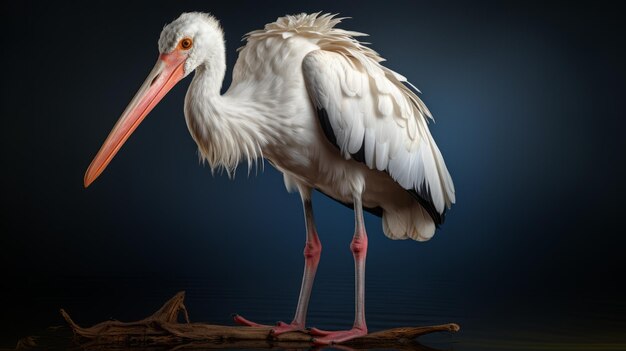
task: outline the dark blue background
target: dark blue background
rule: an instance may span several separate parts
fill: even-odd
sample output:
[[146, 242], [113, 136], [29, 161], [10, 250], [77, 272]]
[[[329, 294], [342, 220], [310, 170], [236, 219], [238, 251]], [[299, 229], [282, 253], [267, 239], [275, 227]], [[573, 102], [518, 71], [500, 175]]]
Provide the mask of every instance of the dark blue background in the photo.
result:
[[[366, 217], [371, 245], [368, 258], [368, 305], [374, 309], [369, 323], [377, 327], [376, 308], [407, 323], [461, 320], [470, 332], [528, 319], [538, 325], [549, 320], [580, 320], [597, 332], [624, 322], [626, 296], [620, 286], [626, 261], [623, 222], [626, 74], [622, 17], [615, 4], [596, 2], [590, 5], [486, 2], [457, 3], [381, 1], [364, 2], [318, 1], [314, 3], [238, 1], [220, 3], [203, 1], [46, 3], [23, 1], [2, 7], [2, 85], [0, 262], [4, 295], [13, 302], [2, 310], [2, 340], [11, 346], [17, 338], [59, 321], [56, 309], [65, 305], [84, 323], [106, 318], [137, 319], [178, 290], [187, 289], [193, 319], [224, 321], [234, 311], [264, 320], [290, 319], [299, 287], [304, 229], [299, 196], [285, 192], [281, 175], [269, 165], [249, 176], [243, 164], [233, 181], [199, 164], [196, 147], [187, 130], [183, 115], [183, 100], [190, 78], [180, 83], [151, 113], [100, 178], [86, 191], [82, 186], [83, 173], [110, 129], [155, 62], [160, 29], [184, 11], [211, 11], [224, 25], [227, 53], [227, 87], [242, 35], [288, 13], [323, 11], [353, 17], [340, 27], [371, 34], [367, 41], [388, 60], [387, 66], [403, 74], [424, 92], [422, 97], [437, 119], [431, 128], [455, 182], [458, 202], [449, 213], [446, 223], [429, 243], [386, 240], [378, 217]], [[338, 325], [348, 326], [351, 320], [352, 258], [348, 248], [353, 229], [353, 212], [316, 193], [313, 202], [324, 250], [311, 308], [314, 320], [323, 325], [326, 316], [334, 316]], [[391, 303], [393, 291], [403, 291], [404, 303]], [[430, 302], [445, 307], [445, 312], [428, 310]], [[258, 306], [254, 311], [238, 310], [242, 307]]]

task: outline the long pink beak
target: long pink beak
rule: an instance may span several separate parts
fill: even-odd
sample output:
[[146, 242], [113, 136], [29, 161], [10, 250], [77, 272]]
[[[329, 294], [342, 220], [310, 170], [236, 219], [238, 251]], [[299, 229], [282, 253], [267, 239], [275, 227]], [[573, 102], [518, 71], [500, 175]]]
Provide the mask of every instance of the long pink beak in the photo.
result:
[[84, 179], [84, 186], [88, 187], [104, 170], [122, 146], [147, 115], [172, 88], [175, 85], [184, 77], [184, 64], [187, 56], [177, 50], [171, 53], [165, 54], [161, 54], [155, 66], [146, 79], [117, 122], [97, 154], [86, 171]]

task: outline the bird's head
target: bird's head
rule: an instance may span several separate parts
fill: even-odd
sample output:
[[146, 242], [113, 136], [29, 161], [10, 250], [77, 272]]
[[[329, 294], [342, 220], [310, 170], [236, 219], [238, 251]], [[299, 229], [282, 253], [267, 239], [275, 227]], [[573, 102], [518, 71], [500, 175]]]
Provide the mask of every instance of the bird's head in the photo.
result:
[[217, 20], [210, 15], [202, 13], [184, 13], [173, 22], [165, 26], [161, 33], [158, 43], [159, 49], [159, 57], [156, 64], [117, 122], [87, 170], [84, 179], [84, 187], [88, 186], [100, 175], [132, 133], [148, 114], [169, 91], [181, 80], [201, 65], [209, 65], [213, 62], [219, 61], [219, 55], [223, 55], [223, 33]]
[[184, 56], [184, 74], [185, 76], [192, 72], [201, 64], [210, 64], [214, 58], [222, 53], [223, 49], [221, 44], [223, 43], [223, 32], [217, 20], [212, 15], [196, 12], [191, 13], [184, 13], [171, 23], [165, 26], [161, 33], [158, 44], [161, 55], [169, 55], [171, 54]]

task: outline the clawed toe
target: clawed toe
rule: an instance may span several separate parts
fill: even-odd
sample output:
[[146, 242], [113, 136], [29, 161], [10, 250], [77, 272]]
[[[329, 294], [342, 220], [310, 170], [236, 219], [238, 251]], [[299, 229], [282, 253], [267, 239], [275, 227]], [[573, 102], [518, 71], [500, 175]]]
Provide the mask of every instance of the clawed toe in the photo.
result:
[[274, 326], [262, 324], [257, 323], [249, 320], [237, 314], [233, 314], [232, 316], [235, 323], [243, 326], [254, 327], [260, 327], [271, 328], [269, 332], [270, 336], [274, 337], [280, 335], [284, 333], [295, 331], [300, 331], [305, 332], [305, 329], [303, 325], [295, 323], [286, 323], [281, 321], [277, 322]]
[[270, 330], [270, 335], [275, 336], [289, 332], [296, 331], [305, 331], [305, 329], [302, 325], [298, 324], [291, 323], [289, 324], [282, 322], [278, 322], [276, 326]]
[[272, 326], [266, 325], [265, 325], [253, 322], [237, 314], [233, 314], [232, 316], [235, 323], [236, 323], [243, 326], [254, 327], [270, 327]]
[[333, 333], [331, 331], [327, 331], [316, 328], [313, 327], [308, 329], [309, 334], [315, 336], [325, 336], [331, 334], [329, 333]]
[[[354, 328], [349, 330], [329, 332], [316, 329], [315, 332], [320, 332], [326, 335], [316, 334], [321, 336], [320, 337], [316, 337], [311, 340], [314, 344], [319, 345], [328, 345], [345, 342], [367, 334], [367, 330], [356, 328]], [[312, 328], [311, 332], [312, 330], [316, 328]]]

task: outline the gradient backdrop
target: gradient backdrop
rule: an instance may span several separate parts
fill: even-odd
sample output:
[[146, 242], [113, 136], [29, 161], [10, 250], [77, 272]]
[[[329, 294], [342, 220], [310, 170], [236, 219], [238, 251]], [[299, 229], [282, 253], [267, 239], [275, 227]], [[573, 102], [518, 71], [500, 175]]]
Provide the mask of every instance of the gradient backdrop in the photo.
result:
[[[367, 41], [388, 60], [387, 66], [403, 74], [424, 92], [422, 97], [437, 119], [431, 128], [455, 181], [458, 202], [435, 237], [427, 243], [386, 240], [379, 219], [368, 215], [368, 315], [371, 328], [460, 320], [464, 332], [440, 338], [461, 348], [483, 345], [484, 339], [529, 340], [528, 334], [539, 333], [549, 340], [624, 343], [626, 295], [623, 289], [625, 254], [624, 210], [626, 77], [623, 16], [616, 5], [599, 2], [583, 5], [566, 4], [478, 2], [315, 1], [249, 1], [85, 2], [66, 3], [21, 1], [2, 5], [1, 175], [0, 252], [2, 311], [1, 345], [12, 346], [18, 338], [61, 322], [56, 309], [66, 307], [79, 323], [87, 324], [108, 318], [139, 319], [179, 290], [187, 290], [191, 319], [227, 323], [229, 311], [266, 322], [291, 318], [300, 284], [304, 228], [299, 196], [285, 192], [281, 175], [267, 163], [263, 172], [240, 167], [234, 181], [199, 164], [196, 147], [187, 130], [183, 114], [183, 100], [190, 78], [177, 85], [137, 130], [105, 172], [88, 190], [82, 187], [83, 174], [107, 134], [155, 62], [160, 29], [184, 11], [209, 11], [224, 25], [227, 53], [227, 88], [242, 35], [288, 13], [326, 11], [352, 17], [340, 26], [371, 34]], [[313, 201], [324, 250], [310, 310], [313, 324], [323, 327], [347, 327], [352, 321], [352, 258], [348, 248], [353, 229], [353, 212], [317, 193]]]

